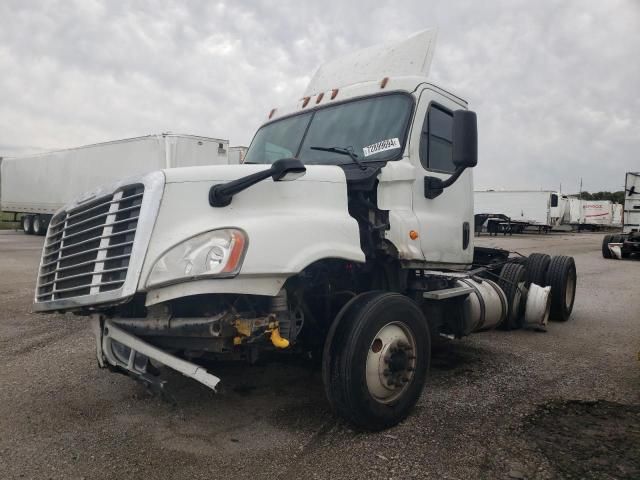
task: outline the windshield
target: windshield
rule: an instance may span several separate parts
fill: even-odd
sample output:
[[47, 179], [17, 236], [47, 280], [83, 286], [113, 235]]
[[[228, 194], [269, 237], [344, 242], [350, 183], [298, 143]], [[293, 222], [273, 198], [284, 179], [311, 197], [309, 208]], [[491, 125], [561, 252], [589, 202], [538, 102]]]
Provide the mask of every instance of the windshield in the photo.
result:
[[408, 126], [413, 104], [412, 98], [405, 94], [388, 94], [351, 101], [300, 114], [270, 123], [262, 127], [256, 134], [246, 155], [245, 163], [272, 163], [280, 158], [297, 157], [306, 164], [340, 164], [354, 162], [349, 156], [337, 153], [312, 149], [316, 147], [343, 149], [352, 149], [360, 161], [385, 161], [398, 158], [403, 151], [406, 130]]

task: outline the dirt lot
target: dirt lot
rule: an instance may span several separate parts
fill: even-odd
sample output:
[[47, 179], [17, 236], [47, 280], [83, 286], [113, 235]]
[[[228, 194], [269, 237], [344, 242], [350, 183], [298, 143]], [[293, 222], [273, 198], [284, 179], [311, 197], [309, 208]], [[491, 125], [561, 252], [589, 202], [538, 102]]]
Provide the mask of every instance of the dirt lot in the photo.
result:
[[436, 350], [429, 383], [414, 413], [398, 427], [379, 434], [357, 433], [331, 416], [323, 396], [319, 373], [291, 362], [251, 368], [226, 367], [214, 372], [223, 378], [226, 393], [216, 396], [204, 387], [177, 374], [168, 376], [177, 406], [148, 395], [142, 387], [129, 379], [96, 368], [94, 341], [85, 319], [68, 315], [35, 315], [30, 312], [41, 239], [3, 230], [0, 239], [0, 478], [270, 478], [396, 479], [413, 478], [640, 478], [640, 282], [640, 261], [602, 260], [600, 252], [601, 235], [533, 235], [478, 239], [478, 244], [499, 246], [526, 253], [574, 254], [579, 274], [576, 305], [572, 319], [565, 324], [552, 324], [546, 334], [527, 331], [482, 333], [460, 341], [446, 342]]

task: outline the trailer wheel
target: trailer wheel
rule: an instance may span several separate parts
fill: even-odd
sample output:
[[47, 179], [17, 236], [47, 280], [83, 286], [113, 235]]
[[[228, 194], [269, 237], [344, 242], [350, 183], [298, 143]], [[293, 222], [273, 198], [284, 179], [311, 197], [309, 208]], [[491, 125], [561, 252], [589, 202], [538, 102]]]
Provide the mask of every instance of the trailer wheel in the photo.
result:
[[551, 306], [550, 319], [557, 321], [567, 321], [572, 312], [575, 299], [576, 283], [577, 278], [574, 258], [566, 256], [554, 256], [551, 260], [547, 274], [546, 281], [546, 285], [551, 287]]
[[603, 239], [602, 246], [602, 252], [603, 258], [607, 259], [611, 259], [612, 257], [611, 251], [609, 249], [608, 244], [611, 242], [614, 235], [605, 235]]
[[515, 263], [507, 263], [502, 267], [498, 284], [505, 293], [508, 303], [507, 315], [500, 328], [508, 330], [519, 328], [522, 326], [523, 318], [522, 308], [524, 304], [522, 291], [526, 278], [526, 270], [522, 265]]
[[33, 226], [32, 228], [33, 230], [33, 234], [40, 236], [40, 235], [44, 235], [43, 220], [41, 216], [39, 215], [34, 215], [32, 222]]
[[23, 215], [21, 220], [22, 228], [25, 234], [33, 234], [33, 217], [30, 215]]
[[383, 292], [368, 292], [355, 297], [340, 311], [327, 336], [323, 356], [323, 379], [326, 395], [334, 412], [360, 429], [372, 431], [378, 431], [395, 425], [406, 417], [421, 395], [425, 383], [430, 361], [431, 339], [427, 322], [419, 306], [407, 297], [397, 293]]
[[538, 253], [532, 253], [528, 258], [526, 269], [526, 285], [528, 288], [531, 283], [541, 286], [545, 286], [546, 275], [551, 259], [550, 255]]

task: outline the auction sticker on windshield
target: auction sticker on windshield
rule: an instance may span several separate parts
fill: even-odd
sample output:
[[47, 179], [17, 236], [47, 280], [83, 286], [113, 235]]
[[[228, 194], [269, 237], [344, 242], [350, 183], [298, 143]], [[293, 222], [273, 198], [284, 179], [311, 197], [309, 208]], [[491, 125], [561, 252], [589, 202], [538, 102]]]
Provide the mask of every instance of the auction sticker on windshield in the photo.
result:
[[393, 138], [391, 139], [387, 139], [365, 147], [363, 147], [363, 152], [365, 157], [366, 157], [382, 152], [390, 150], [402, 148], [398, 138]]

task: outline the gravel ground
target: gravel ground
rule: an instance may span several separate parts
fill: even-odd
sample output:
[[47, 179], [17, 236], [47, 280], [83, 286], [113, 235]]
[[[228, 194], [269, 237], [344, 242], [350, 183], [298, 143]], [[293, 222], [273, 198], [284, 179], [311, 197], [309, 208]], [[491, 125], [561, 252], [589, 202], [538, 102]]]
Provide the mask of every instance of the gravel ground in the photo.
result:
[[613, 261], [600, 258], [601, 234], [531, 235], [476, 239], [478, 244], [504, 247], [526, 253], [573, 254], [579, 271], [575, 311], [569, 323], [551, 325], [547, 333], [527, 331], [481, 333], [459, 341], [446, 341], [437, 347], [427, 388], [413, 414], [401, 425], [380, 434], [359, 434], [331, 416], [323, 396], [319, 373], [292, 361], [249, 368], [226, 366], [215, 372], [225, 381], [225, 393], [216, 396], [204, 387], [177, 374], [167, 375], [177, 406], [148, 395], [143, 387], [123, 376], [111, 374], [96, 367], [93, 338], [85, 319], [68, 315], [36, 315], [30, 311], [42, 238], [2, 231], [0, 241], [0, 478], [269, 478], [397, 479], [412, 478], [456, 479], [483, 478], [639, 478], [640, 405], [640, 318], [640, 261]]

